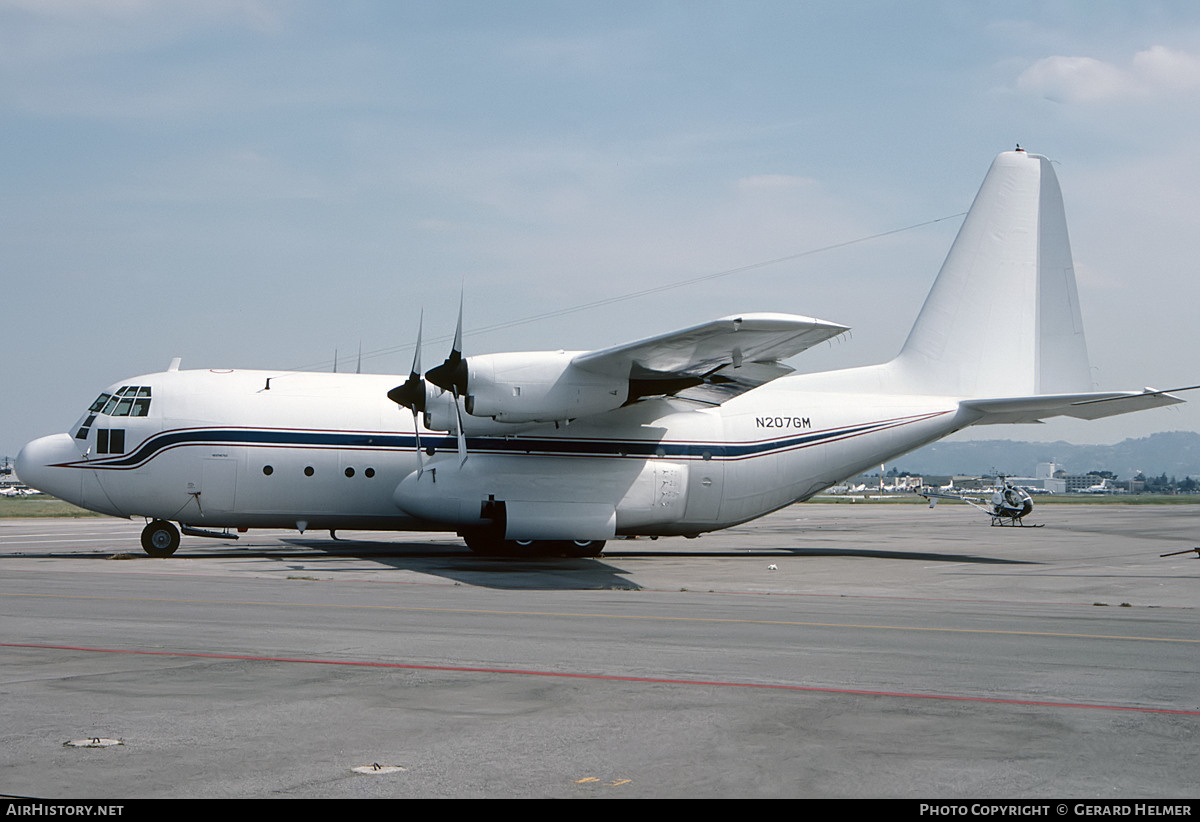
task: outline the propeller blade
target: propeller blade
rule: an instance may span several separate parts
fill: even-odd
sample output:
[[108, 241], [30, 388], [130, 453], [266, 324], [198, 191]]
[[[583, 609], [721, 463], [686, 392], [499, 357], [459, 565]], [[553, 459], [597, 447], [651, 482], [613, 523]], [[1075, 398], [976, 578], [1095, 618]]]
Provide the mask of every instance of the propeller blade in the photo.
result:
[[406, 384], [413, 382], [419, 390], [419, 401], [412, 406], [413, 426], [418, 464], [418, 477], [423, 476], [424, 460], [420, 438], [420, 428], [417, 415], [425, 410], [426, 387], [420, 376], [421, 368], [421, 355], [423, 328], [423, 307], [419, 316], [418, 335], [414, 351], [414, 357], [409, 379]]
[[460, 398], [457, 389], [454, 392], [454, 402], [457, 419], [457, 447], [460, 460], [460, 466], [464, 464], [467, 459], [468, 455], [466, 448], [466, 442]]
[[424, 457], [420, 437], [420, 427], [418, 423], [418, 412], [414, 409], [412, 414], [417, 458], [418, 462], [418, 478], [423, 474], [424, 464]]
[[457, 395], [466, 395], [468, 388], [468, 370], [466, 362], [462, 355], [463, 315], [463, 301], [460, 295], [460, 307], [454, 341], [450, 354], [442, 364], [429, 370], [425, 375], [429, 382], [446, 391], [452, 391]]
[[426, 410], [426, 386], [421, 374], [421, 356], [423, 325], [423, 309], [419, 318], [418, 333], [410, 375], [404, 384], [387, 392], [387, 397], [397, 404], [411, 409], [418, 464], [418, 476], [423, 475], [424, 460], [420, 438], [420, 427], [418, 423], [418, 415]]
[[426, 411], [426, 390], [424, 381], [421, 375], [421, 355], [423, 324], [423, 309], [419, 320], [418, 333], [412, 367], [408, 378], [405, 383], [389, 391], [387, 395], [389, 399], [398, 404], [411, 409], [414, 415]]

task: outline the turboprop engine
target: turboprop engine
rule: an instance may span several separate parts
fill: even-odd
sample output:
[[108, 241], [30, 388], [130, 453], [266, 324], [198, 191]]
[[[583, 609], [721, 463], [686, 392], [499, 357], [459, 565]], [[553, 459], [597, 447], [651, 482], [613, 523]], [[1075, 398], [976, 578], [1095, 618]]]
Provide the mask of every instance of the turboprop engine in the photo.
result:
[[[457, 431], [459, 415], [455, 402], [455, 390], [462, 399], [462, 409], [470, 416], [462, 421], [467, 433], [500, 433], [518, 424], [566, 421], [619, 408], [629, 397], [630, 380], [589, 373], [570, 364], [575, 351], [508, 353], [472, 356], [462, 359], [458, 376], [449, 390], [443, 390], [430, 382], [424, 382], [424, 421], [427, 429], [439, 431]], [[491, 420], [504, 425], [490, 425]]]
[[629, 374], [585, 370], [572, 362], [580, 352], [513, 352], [463, 357], [462, 352], [462, 306], [451, 353], [443, 363], [421, 376], [419, 330], [412, 371], [407, 382], [387, 394], [393, 401], [412, 410], [414, 415], [424, 413], [425, 427], [431, 430], [475, 433], [496, 432], [491, 426], [463, 418], [463, 411], [469, 417], [508, 425], [566, 421], [619, 408], [630, 398]]
[[612, 410], [621, 406], [629, 396], [629, 380], [590, 373], [572, 365], [572, 359], [578, 352], [557, 351], [489, 354], [467, 357], [464, 399], [464, 410], [474, 417], [489, 417], [499, 422], [517, 423], [561, 421]]

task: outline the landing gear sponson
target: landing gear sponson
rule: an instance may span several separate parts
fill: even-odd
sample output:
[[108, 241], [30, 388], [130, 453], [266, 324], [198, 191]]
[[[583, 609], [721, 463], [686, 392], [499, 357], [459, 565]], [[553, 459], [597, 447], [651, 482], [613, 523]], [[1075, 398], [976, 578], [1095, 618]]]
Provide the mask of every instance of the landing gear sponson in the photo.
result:
[[[469, 549], [478, 555], [492, 557], [555, 557], [594, 558], [600, 556], [606, 542], [602, 540], [571, 540], [549, 541], [507, 540], [486, 531], [471, 531], [462, 535]], [[180, 543], [180, 531], [173, 523], [162, 520], [153, 520], [146, 525], [141, 534], [141, 545], [150, 557], [169, 557], [175, 553]]]

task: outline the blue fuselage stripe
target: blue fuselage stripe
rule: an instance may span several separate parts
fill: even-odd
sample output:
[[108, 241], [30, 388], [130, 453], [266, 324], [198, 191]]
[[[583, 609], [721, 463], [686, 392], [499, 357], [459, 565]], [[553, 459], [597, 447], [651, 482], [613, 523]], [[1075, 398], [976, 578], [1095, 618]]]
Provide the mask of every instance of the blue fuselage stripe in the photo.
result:
[[[468, 436], [465, 441], [468, 451], [474, 453], [571, 456], [738, 459], [799, 448], [860, 435], [924, 419], [937, 414], [930, 414], [850, 426], [777, 439], [740, 443], [584, 439]], [[117, 469], [129, 469], [145, 464], [163, 451], [181, 446], [220, 445], [394, 451], [415, 451], [419, 442], [414, 435], [371, 432], [348, 432], [245, 428], [195, 428], [169, 431], [152, 436], [130, 453], [120, 457], [75, 464], [81, 467]], [[443, 451], [457, 449], [457, 439], [449, 436], [424, 434], [420, 439], [421, 448]]]

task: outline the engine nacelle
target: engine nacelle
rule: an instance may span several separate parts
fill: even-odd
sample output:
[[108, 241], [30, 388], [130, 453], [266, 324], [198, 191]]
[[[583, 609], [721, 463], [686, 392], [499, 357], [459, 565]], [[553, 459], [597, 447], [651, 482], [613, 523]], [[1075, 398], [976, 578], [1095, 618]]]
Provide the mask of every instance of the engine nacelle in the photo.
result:
[[464, 409], [474, 417], [487, 417], [503, 423], [549, 422], [579, 418], [619, 408], [629, 397], [629, 380], [590, 373], [571, 365], [571, 360], [578, 352], [521, 352], [471, 356], [466, 359], [468, 378]]
[[[426, 408], [423, 418], [425, 428], [431, 431], [439, 431], [457, 435], [458, 429], [459, 414], [455, 407], [455, 402], [452, 392], [443, 391], [435, 386], [427, 385]], [[463, 412], [462, 419], [464, 432], [467, 436], [484, 435], [512, 435], [541, 424], [531, 423], [516, 424], [496, 421], [490, 418], [472, 416]]]

